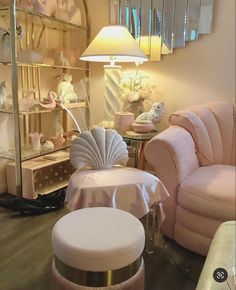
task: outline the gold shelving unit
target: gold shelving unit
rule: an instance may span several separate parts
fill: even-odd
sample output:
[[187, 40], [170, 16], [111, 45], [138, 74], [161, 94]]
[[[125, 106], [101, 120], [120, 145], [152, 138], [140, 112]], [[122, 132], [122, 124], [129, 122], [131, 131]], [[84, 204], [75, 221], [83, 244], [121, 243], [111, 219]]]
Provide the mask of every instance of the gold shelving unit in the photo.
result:
[[[10, 172], [12, 173], [12, 166], [14, 166], [14, 193], [19, 197], [30, 197], [27, 192], [27, 196], [24, 195], [24, 189], [26, 186], [24, 183], [25, 169], [30, 170], [29, 165], [35, 163], [32, 172], [37, 168], [37, 174], [40, 174], [39, 170], [45, 170], [43, 165], [36, 168], [37, 160], [42, 161], [45, 155], [67, 150], [67, 157], [64, 156], [62, 160], [64, 166], [69, 164], [69, 158], [68, 149], [71, 145], [71, 141], [68, 140], [60, 146], [56, 146], [52, 152], [34, 152], [30, 145], [28, 136], [30, 125], [34, 128], [41, 130], [41, 122], [44, 116], [51, 114], [53, 121], [58, 114], [63, 114], [64, 121], [66, 113], [60, 105], [52, 110], [47, 110], [36, 106], [31, 110], [20, 110], [19, 105], [19, 100], [24, 98], [24, 89], [28, 90], [33, 89], [35, 99], [39, 101], [43, 100], [41, 89], [41, 69], [49, 69], [60, 70], [63, 72], [73, 71], [82, 75], [86, 78], [89, 78], [88, 63], [79, 61], [74, 66], [62, 66], [54, 64], [21, 61], [19, 52], [23, 50], [32, 50], [40, 44], [42, 33], [46, 34], [46, 42], [47, 40], [47, 29], [61, 33], [61, 37], [64, 45], [68, 42], [68, 33], [81, 33], [85, 40], [83, 49], [88, 45], [89, 35], [87, 8], [85, 0], [80, 1], [83, 8], [83, 12], [84, 18], [81, 25], [78, 25], [31, 11], [20, 9], [16, 7], [16, 0], [11, 0], [8, 7], [0, 7], [0, 17], [7, 19], [10, 26], [11, 59], [7, 60], [0, 60], [0, 65], [8, 66], [11, 72], [12, 108], [1, 109], [0, 114], [12, 115], [14, 127], [14, 146], [8, 150], [0, 152], [0, 158], [4, 158], [13, 161]], [[86, 120], [89, 128], [89, 110], [87, 100], [81, 102], [65, 104], [68, 109], [85, 109], [86, 113]], [[17, 40], [17, 35], [16, 26], [17, 22], [25, 25], [26, 32], [24, 43]], [[34, 35], [32, 33], [34, 26], [39, 26], [43, 28], [36, 46], [34, 43]], [[45, 162], [48, 169], [52, 165], [54, 171], [61, 168], [60, 159]], [[66, 179], [61, 183], [50, 185], [50, 190], [45, 190], [45, 193], [51, 192], [53, 188], [59, 188], [66, 185]], [[36, 197], [34, 191], [32, 198]], [[88, 85], [85, 89], [89, 90]], [[34, 173], [31, 174], [33, 179]], [[40, 194], [43, 193], [41, 189]]]

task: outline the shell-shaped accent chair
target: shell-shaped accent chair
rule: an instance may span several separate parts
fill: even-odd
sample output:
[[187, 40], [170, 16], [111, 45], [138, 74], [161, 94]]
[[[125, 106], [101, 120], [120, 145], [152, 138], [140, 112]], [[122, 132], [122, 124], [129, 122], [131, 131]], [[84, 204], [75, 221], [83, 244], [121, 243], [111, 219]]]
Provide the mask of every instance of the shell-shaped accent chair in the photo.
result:
[[128, 161], [128, 155], [127, 146], [120, 135], [115, 130], [109, 129], [105, 129], [101, 127], [96, 127], [88, 131], [82, 132], [79, 137], [74, 140], [71, 149], [71, 163], [77, 169], [70, 178], [65, 199], [68, 209], [72, 211], [78, 209], [89, 207], [98, 207], [98, 206], [118, 208], [129, 212], [138, 218], [140, 218], [148, 213], [151, 206], [164, 198], [168, 195], [158, 178], [144, 171], [133, 168], [125, 167]]
[[83, 133], [76, 139], [72, 146], [71, 151], [71, 162], [73, 166], [77, 169], [89, 168], [94, 169], [106, 169], [111, 168], [115, 165], [126, 165], [128, 160], [128, 153], [126, 144], [121, 137], [116, 131], [112, 130], [106, 130], [102, 128], [98, 127]]

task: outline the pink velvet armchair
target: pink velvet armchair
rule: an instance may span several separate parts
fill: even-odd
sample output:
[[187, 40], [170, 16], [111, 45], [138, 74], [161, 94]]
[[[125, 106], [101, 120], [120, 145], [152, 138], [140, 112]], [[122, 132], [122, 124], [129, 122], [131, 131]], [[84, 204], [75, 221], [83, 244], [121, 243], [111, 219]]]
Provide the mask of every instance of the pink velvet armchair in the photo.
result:
[[192, 106], [186, 110], [178, 111], [174, 113], [170, 116], [170, 127], [148, 142], [145, 149], [145, 156], [147, 160], [155, 169], [157, 175], [164, 184], [169, 192], [170, 196], [164, 203], [164, 208], [166, 215], [166, 219], [162, 227], [164, 234], [171, 238], [184, 247], [202, 255], [206, 255], [214, 234], [218, 227], [222, 222], [235, 219], [235, 105], [227, 102], [212, 102], [205, 105]]

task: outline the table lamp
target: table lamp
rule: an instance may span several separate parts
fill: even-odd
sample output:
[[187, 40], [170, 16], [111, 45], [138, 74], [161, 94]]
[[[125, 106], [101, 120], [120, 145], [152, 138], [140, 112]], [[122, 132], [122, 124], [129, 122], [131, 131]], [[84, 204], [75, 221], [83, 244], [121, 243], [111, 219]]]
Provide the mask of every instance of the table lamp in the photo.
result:
[[80, 57], [81, 60], [99, 62], [109, 62], [109, 65], [104, 65], [105, 75], [105, 81], [106, 85], [105, 90], [105, 100], [104, 111], [105, 115], [101, 125], [107, 128], [113, 127], [114, 118], [115, 112], [119, 112], [121, 108], [121, 104], [119, 96], [120, 92], [121, 66], [114, 64], [117, 62], [133, 62], [137, 64], [142, 63], [148, 59], [143, 52], [126, 27], [118, 25], [112, 25], [103, 27]]

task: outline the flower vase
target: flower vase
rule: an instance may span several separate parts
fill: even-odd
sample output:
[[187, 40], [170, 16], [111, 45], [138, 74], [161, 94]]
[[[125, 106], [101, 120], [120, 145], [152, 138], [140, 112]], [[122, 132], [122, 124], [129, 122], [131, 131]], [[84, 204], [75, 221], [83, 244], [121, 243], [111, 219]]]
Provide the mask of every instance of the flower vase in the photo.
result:
[[132, 102], [129, 106], [128, 111], [134, 114], [134, 119], [135, 119], [144, 111], [143, 104], [139, 102]]
[[126, 132], [127, 131], [132, 130], [132, 125], [134, 121], [134, 114], [129, 112], [116, 112], [115, 114], [114, 123], [114, 127], [117, 132], [122, 133]]
[[43, 138], [43, 134], [35, 132], [34, 133], [30, 133], [29, 135], [31, 139], [31, 143], [32, 145], [33, 151], [40, 151], [41, 149], [41, 145], [40, 140], [42, 136]]

